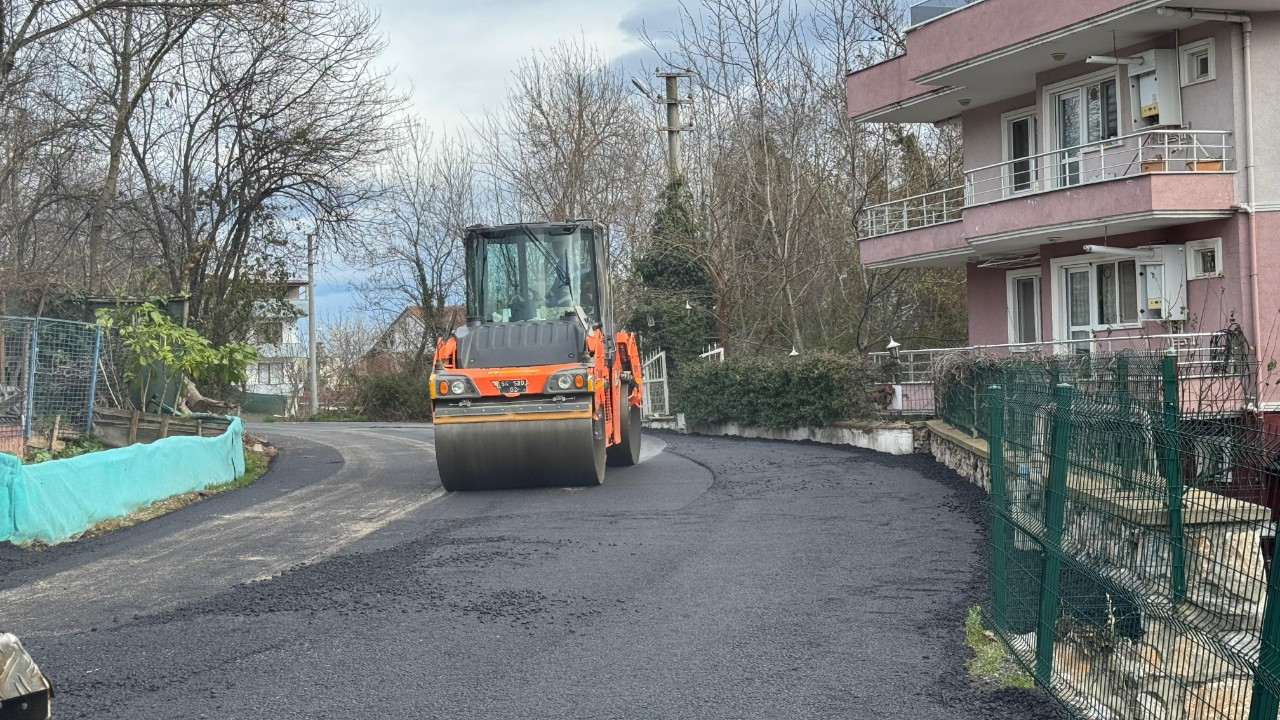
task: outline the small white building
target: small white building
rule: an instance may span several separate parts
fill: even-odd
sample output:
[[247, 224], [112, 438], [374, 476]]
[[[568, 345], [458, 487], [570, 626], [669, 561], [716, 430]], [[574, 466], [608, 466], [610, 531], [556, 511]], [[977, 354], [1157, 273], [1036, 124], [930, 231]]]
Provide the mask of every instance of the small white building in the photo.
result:
[[298, 320], [307, 316], [306, 300], [301, 291], [308, 285], [303, 280], [288, 280], [283, 302], [262, 301], [255, 310], [251, 339], [259, 355], [259, 361], [249, 367], [243, 406], [244, 412], [287, 415], [296, 413], [307, 386], [308, 358], [307, 343], [301, 338], [298, 328]]

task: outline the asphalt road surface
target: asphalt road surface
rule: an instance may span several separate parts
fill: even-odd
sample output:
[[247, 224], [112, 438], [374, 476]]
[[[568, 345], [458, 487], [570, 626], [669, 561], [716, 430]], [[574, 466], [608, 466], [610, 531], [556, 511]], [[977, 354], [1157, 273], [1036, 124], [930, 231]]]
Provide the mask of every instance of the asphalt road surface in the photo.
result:
[[273, 469], [255, 485], [110, 535], [34, 553], [0, 545], [0, 629], [17, 633], [56, 685], [55, 718], [235, 718], [1032, 718], [1057, 716], [1041, 694], [974, 687], [963, 671], [962, 625], [966, 607], [981, 599], [985, 550], [979, 491], [922, 457], [898, 458], [826, 446], [661, 435], [647, 438], [644, 461], [634, 468], [611, 469], [603, 488], [446, 494], [438, 486], [429, 425], [272, 424], [255, 427], [282, 448]]

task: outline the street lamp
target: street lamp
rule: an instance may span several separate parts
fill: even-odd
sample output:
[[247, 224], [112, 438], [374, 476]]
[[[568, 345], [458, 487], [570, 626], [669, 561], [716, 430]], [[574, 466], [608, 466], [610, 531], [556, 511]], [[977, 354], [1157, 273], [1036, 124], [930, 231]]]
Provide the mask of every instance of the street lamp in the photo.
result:
[[886, 347], [890, 357], [895, 361], [899, 359], [901, 343], [896, 342], [890, 335], [889, 341]]

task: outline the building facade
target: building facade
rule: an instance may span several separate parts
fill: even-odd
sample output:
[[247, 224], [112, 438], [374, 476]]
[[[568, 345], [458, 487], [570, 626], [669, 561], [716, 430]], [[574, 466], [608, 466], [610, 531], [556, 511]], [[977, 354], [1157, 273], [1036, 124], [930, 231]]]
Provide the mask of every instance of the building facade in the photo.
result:
[[904, 54], [847, 76], [848, 114], [860, 123], [959, 123], [964, 145], [964, 184], [866, 207], [859, 220], [861, 260], [868, 267], [964, 267], [968, 281], [969, 341], [973, 345], [1069, 351], [1114, 350], [1160, 338], [1165, 344], [1192, 347], [1242, 338], [1261, 365], [1280, 354], [1280, 122], [1280, 5], [1273, 0], [1198, 0], [1194, 10], [1168, 0], [975, 0], [932, 0], [918, 4]]
[[257, 362], [249, 368], [243, 407], [246, 412], [285, 415], [296, 414], [303, 394], [306, 390], [309, 356], [306, 342], [301, 338], [298, 328], [298, 321], [306, 316], [306, 298], [301, 295], [307, 283], [299, 280], [287, 281], [283, 302], [263, 302], [256, 308], [251, 336], [259, 357]]

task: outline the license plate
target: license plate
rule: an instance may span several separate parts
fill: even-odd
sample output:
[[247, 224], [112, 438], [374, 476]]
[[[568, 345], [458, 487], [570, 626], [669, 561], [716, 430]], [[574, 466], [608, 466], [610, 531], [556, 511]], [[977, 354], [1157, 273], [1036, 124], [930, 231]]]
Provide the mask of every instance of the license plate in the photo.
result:
[[504, 394], [524, 394], [527, 390], [527, 381], [524, 379], [511, 379], [507, 380], [502, 380], [494, 381], [499, 391]]

